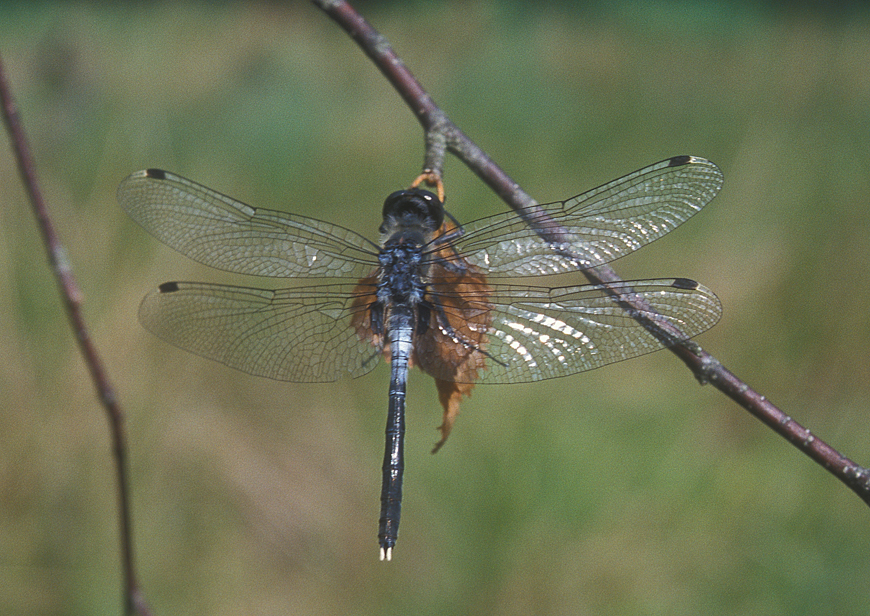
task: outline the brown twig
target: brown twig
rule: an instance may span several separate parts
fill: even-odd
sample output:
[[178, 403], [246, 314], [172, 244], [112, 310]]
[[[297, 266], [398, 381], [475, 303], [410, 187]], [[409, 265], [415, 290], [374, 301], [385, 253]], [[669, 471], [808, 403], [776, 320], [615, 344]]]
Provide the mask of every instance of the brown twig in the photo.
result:
[[106, 410], [112, 435], [118, 485], [119, 511], [125, 603], [127, 612], [145, 615], [149, 612], [140, 591], [135, 574], [128, 489], [127, 464], [127, 446], [124, 417], [121, 409], [85, 323], [81, 310], [82, 295], [74, 276], [65, 250], [57, 234], [39, 188], [33, 160], [2, 64], [0, 59], [0, 101], [2, 112], [22, 181], [29, 198], [45, 245], [50, 266], [56, 277], [71, 325], [100, 400]]
[[[497, 164], [459, 129], [434, 102], [383, 37], [344, 0], [311, 0], [345, 30], [372, 60], [408, 105], [424, 129], [426, 143], [423, 173], [441, 178], [445, 152], [449, 151], [463, 162], [512, 208], [523, 216], [535, 202]], [[669, 345], [669, 349], [685, 363], [701, 383], [709, 383], [727, 395], [853, 490], [864, 502], [870, 505], [870, 471], [847, 458], [818, 438], [725, 368], [717, 360], [693, 342], [685, 344]], [[592, 282], [602, 284], [617, 282], [621, 280], [609, 265], [581, 270]], [[680, 339], [679, 331], [668, 324], [644, 322], [654, 335], [665, 340]], [[535, 213], [532, 220], [525, 218], [545, 240], [550, 241], [559, 230], [540, 222], [546, 218], [540, 213]]]

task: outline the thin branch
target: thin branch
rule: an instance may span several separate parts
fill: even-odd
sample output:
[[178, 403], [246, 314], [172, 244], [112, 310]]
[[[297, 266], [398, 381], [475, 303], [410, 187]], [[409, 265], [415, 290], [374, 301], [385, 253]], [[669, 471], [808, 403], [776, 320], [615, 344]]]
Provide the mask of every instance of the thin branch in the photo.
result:
[[[423, 172], [441, 177], [445, 152], [449, 151], [463, 162], [512, 208], [522, 215], [545, 241], [555, 242], [559, 232], [559, 228], [547, 224], [545, 216], [536, 212], [533, 217], [525, 216], [536, 202], [482, 150], [458, 128], [434, 102], [390, 46], [386, 39], [344, 0], [311, 0], [347, 32], [378, 67], [413, 112], [424, 129], [426, 146]], [[870, 471], [847, 458], [818, 438], [725, 368], [717, 360], [692, 341], [686, 344], [668, 345], [669, 349], [683, 361], [701, 383], [709, 383], [727, 395], [853, 490], [864, 502], [870, 505]], [[616, 283], [622, 280], [609, 265], [580, 270], [593, 282], [600, 284]], [[658, 321], [643, 323], [653, 334], [664, 340], [680, 339], [679, 331], [671, 325]]]
[[149, 611], [140, 592], [134, 568], [130, 506], [128, 491], [127, 458], [127, 445], [124, 418], [114, 389], [111, 385], [85, 323], [81, 310], [83, 296], [74, 277], [66, 252], [56, 232], [47, 208], [43, 200], [36, 176], [35, 166], [4, 70], [0, 59], [0, 101], [3, 118], [7, 128], [23, 185], [29, 197], [46, 250], [50, 266], [56, 277], [69, 320], [100, 400], [106, 410], [112, 435], [118, 485], [119, 515], [124, 583], [124, 594], [127, 613], [147, 615]]

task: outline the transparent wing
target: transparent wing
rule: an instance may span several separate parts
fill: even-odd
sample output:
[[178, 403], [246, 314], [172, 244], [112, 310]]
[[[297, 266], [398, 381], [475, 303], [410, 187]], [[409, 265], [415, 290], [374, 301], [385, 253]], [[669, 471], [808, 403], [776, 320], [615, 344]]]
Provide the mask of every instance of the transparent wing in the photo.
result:
[[[535, 381], [565, 376], [597, 368], [665, 348], [665, 343], [654, 336], [617, 302], [604, 285], [551, 288], [510, 285], [492, 285], [492, 291], [478, 298], [464, 296], [467, 303], [489, 304], [490, 310], [482, 348], [487, 353], [477, 383], [511, 383]], [[721, 317], [722, 309], [718, 298], [706, 287], [687, 279], [663, 279], [619, 282], [608, 286], [623, 296], [642, 296], [650, 310], [639, 311], [641, 318], [655, 321], [664, 317], [686, 336], [670, 342], [676, 343], [695, 336], [713, 327]], [[433, 376], [450, 380], [463, 380], [436, 371]]]
[[[545, 242], [517, 212], [507, 212], [462, 225], [466, 233], [451, 243], [457, 253], [490, 277], [533, 276], [560, 273], [607, 263], [638, 249], [671, 231], [705, 206], [720, 191], [724, 177], [716, 165], [702, 158], [684, 156], [662, 161], [568, 200], [539, 206], [565, 231], [556, 245]], [[539, 218], [529, 209], [526, 217], [533, 221]]]
[[357, 300], [369, 296], [350, 284], [323, 285], [289, 289], [270, 290], [198, 283], [173, 282], [164, 284], [144, 298], [139, 311], [140, 320], [146, 329], [173, 345], [254, 375], [295, 382], [332, 382], [344, 376], [357, 377], [372, 371], [382, 354], [371, 342], [360, 340], [351, 322], [356, 311], [365, 310], [368, 304]]
[[314, 219], [281, 212], [253, 208], [222, 194], [172, 173], [151, 169], [133, 173], [120, 184], [117, 195], [119, 203], [131, 217], [159, 240], [200, 263], [223, 270], [243, 274], [276, 277], [328, 277], [361, 278], [377, 266], [377, 246], [350, 230]]

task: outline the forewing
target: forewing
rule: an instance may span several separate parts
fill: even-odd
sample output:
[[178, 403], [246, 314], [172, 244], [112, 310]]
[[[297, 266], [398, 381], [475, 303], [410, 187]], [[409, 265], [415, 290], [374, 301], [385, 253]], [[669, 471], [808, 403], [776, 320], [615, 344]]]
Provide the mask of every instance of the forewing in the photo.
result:
[[489, 277], [532, 276], [561, 273], [607, 263], [625, 255], [668, 233], [704, 207], [719, 191], [723, 182], [723, 175], [716, 165], [702, 158], [682, 156], [657, 163], [566, 201], [539, 206], [561, 230], [557, 242], [546, 242], [532, 227], [542, 224], [542, 218], [530, 208], [523, 212], [506, 212], [463, 225], [465, 234], [452, 242], [456, 252]]
[[162, 242], [200, 263], [231, 272], [251, 275], [277, 277], [338, 277], [358, 279], [377, 266], [377, 246], [350, 230], [318, 220], [281, 212], [254, 208], [182, 177], [164, 171], [151, 169], [133, 173], [120, 184], [117, 195], [120, 205], [137, 222]]
[[173, 282], [164, 284], [144, 298], [139, 311], [140, 320], [146, 329], [173, 345], [254, 375], [295, 382], [332, 382], [344, 376], [357, 377], [367, 373], [378, 363], [381, 353], [370, 341], [363, 341], [351, 325], [354, 313], [368, 308], [367, 296], [375, 289], [364, 290], [351, 284], [322, 285], [289, 289], [269, 290], [199, 283]]
[[706, 331], [719, 321], [722, 310], [718, 298], [706, 287], [686, 279], [627, 281], [616, 284], [553, 288], [494, 285], [488, 296], [476, 300], [490, 305], [490, 321], [481, 349], [486, 355], [477, 383], [512, 383], [534, 381], [565, 376], [597, 368], [665, 348], [665, 343], [654, 336], [614, 298], [613, 292], [637, 300], [639, 295], [649, 309], [639, 311], [640, 318], [652, 321], [664, 318], [681, 331], [684, 337], [670, 342], [677, 343]]

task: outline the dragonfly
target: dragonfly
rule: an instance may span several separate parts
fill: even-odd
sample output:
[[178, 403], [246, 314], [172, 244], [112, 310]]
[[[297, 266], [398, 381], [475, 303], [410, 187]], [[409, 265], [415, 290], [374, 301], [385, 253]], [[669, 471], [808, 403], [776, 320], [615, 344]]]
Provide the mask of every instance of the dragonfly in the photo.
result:
[[[120, 184], [117, 195], [120, 205], [142, 227], [166, 245], [207, 266], [239, 274], [288, 279], [290, 286], [269, 289], [196, 282], [166, 282], [142, 300], [138, 316], [146, 329], [173, 345], [253, 375], [291, 382], [326, 382], [368, 374], [384, 357], [390, 364], [389, 398], [378, 535], [381, 560], [390, 560], [398, 536], [403, 482], [406, 380], [413, 365], [434, 377], [444, 410], [438, 449], [450, 434], [461, 400], [478, 383], [509, 384], [564, 377], [682, 343], [716, 325], [723, 312], [718, 298], [707, 287], [687, 278], [655, 279], [547, 287], [548, 277], [607, 264], [667, 234], [703, 208], [719, 192], [724, 178], [717, 166], [701, 157], [681, 156], [661, 161], [567, 200], [496, 214], [461, 225], [448, 214], [437, 195], [417, 187], [394, 192], [385, 199], [378, 243], [344, 227], [301, 215], [255, 208], [175, 174], [154, 168], [133, 173]], [[666, 337], [648, 325], [665, 320], [681, 334]]]

